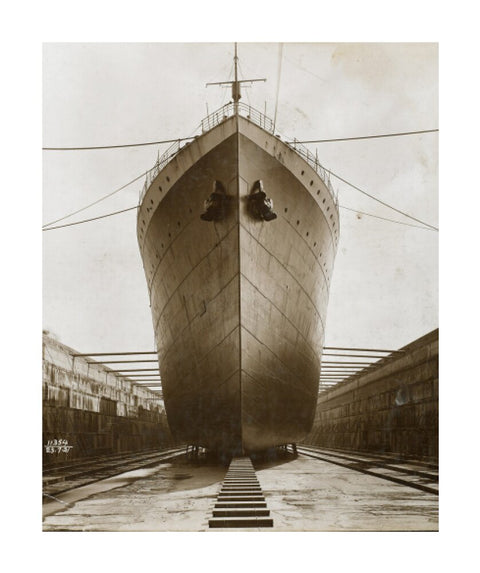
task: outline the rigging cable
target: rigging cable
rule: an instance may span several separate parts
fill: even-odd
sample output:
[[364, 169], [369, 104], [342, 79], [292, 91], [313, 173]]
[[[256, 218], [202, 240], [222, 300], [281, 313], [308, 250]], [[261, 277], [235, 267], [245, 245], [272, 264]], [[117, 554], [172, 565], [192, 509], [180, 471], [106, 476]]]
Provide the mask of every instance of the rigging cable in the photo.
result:
[[[225, 103], [227, 96], [228, 90], [225, 89], [223, 92], [222, 103], [221, 107], [222, 107], [226, 104]], [[230, 69], [229, 76], [228, 74], [228, 79], [229, 81], [231, 77], [232, 79], [234, 69], [234, 65], [232, 62]], [[228, 86], [223, 86], [226, 87]]]
[[309, 70], [304, 67], [293, 60], [285, 56], [284, 58], [295, 66], [304, 71], [315, 77], [325, 83], [326, 79], [321, 77]]
[[167, 140], [150, 142], [134, 143], [130, 144], [114, 145], [99, 146], [79, 147], [43, 147], [42, 150], [45, 151], [72, 151], [95, 150], [112, 149], [132, 147], [137, 147], [144, 146], [165, 144], [172, 143], [189, 140], [194, 138], [195, 136], [183, 138], [178, 138]]
[[340, 208], [357, 213], [363, 215], [379, 219], [390, 222], [404, 225], [426, 230], [433, 231], [434, 229], [429, 227], [411, 224], [412, 223], [403, 222], [394, 220], [364, 212], [344, 206], [345, 205], [339, 205]]
[[363, 194], [385, 206], [399, 213], [400, 214], [436, 231], [440, 230], [436, 227], [419, 219], [412, 216], [390, 205], [374, 196], [364, 191], [333, 172], [324, 167], [323, 168], [324, 170], [346, 184]]
[[50, 222], [42, 226], [42, 230], [43, 229], [63, 220], [68, 218], [83, 211], [96, 204], [108, 198], [122, 190], [131, 184], [144, 177], [154, 168], [151, 168], [137, 177], [133, 179], [124, 185], [110, 193], [102, 197], [86, 206], [83, 207], [75, 211], [60, 218]]
[[[140, 175], [119, 188], [84, 207], [62, 217], [47, 224], [42, 227], [42, 230], [47, 230], [61, 228], [70, 225], [65, 225], [54, 227], [49, 227], [52, 225], [68, 218], [83, 211], [92, 206], [102, 201], [123, 189], [134, 182], [147, 175], [152, 170], [156, 167], [154, 166], [153, 168]], [[415, 221], [432, 230], [438, 231], [439, 229], [412, 216], [388, 204], [364, 191], [328, 169], [322, 166], [325, 171], [363, 194], [385, 206]], [[98, 219], [96, 218], [92, 218], [82, 222], [86, 222]], [[111, 214], [115, 214], [123, 212], [122, 210]], [[366, 212], [362, 214], [368, 215]], [[385, 219], [394, 222], [393, 220]], [[72, 224], [78, 224], [81, 222]], [[103, 216], [98, 218], [103, 218]]]
[[424, 130], [405, 132], [394, 133], [374, 135], [365, 136], [361, 136], [342, 138], [300, 141], [298, 140], [287, 142], [292, 144], [295, 143], [304, 144], [317, 143], [336, 142], [358, 140], [362, 140], [378, 138], [393, 137], [413, 135], [427, 133], [438, 132], [440, 129], [432, 129], [428, 130]]
[[283, 53], [283, 43], [280, 43], [280, 49], [279, 62], [278, 71], [277, 86], [276, 97], [275, 108], [273, 126], [274, 130], [275, 130], [277, 114], [279, 95], [280, 84], [281, 74], [282, 65]]
[[[79, 147], [45, 147], [41, 149], [44, 151], [72, 151], [95, 150], [111, 149], [133, 147], [147, 146], [151, 145], [172, 143], [190, 140], [195, 138], [197, 136], [193, 135], [189, 137], [160, 141], [128, 144], [107, 146]], [[299, 140], [286, 141], [286, 143], [292, 144], [296, 143], [300, 144], [315, 143], [323, 143], [358, 140], [392, 137], [438, 132], [440, 129], [430, 129], [428, 130], [423, 130], [404, 132], [382, 134], [374, 135], [339, 138], [312, 140], [307, 140], [303, 141]]]
[[[67, 227], [81, 224], [105, 218], [115, 215], [138, 208], [140, 206], [136, 205], [136, 206], [119, 211], [88, 219], [72, 223], [41, 229], [45, 231], [53, 230]], [[434, 229], [427, 227], [399, 221], [394, 220], [371, 214], [347, 207], [343, 205], [339, 205], [340, 208], [359, 214], [376, 218], [389, 222], [413, 227], [426, 230], [434, 230]]]
[[96, 217], [80, 221], [66, 224], [53, 227], [46, 228], [42, 228], [42, 231], [48, 231], [81, 224], [105, 218], [139, 208], [139, 205], [135, 205], [135, 206], [125, 209]]
[[[242, 78], [244, 78], [246, 77], [240, 65], [240, 61], [238, 61], [238, 68], [240, 72]], [[251, 102], [250, 101], [248, 89], [247, 89], [246, 96], [247, 94], [248, 105], [251, 106]], [[250, 86], [244, 86], [244, 88], [247, 88]]]

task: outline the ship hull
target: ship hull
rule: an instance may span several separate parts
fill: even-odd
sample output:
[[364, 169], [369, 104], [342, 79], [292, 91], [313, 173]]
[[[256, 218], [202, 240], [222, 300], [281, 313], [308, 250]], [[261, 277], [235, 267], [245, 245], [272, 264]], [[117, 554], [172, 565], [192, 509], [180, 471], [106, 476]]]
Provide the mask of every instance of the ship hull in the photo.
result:
[[[329, 286], [338, 235], [338, 212], [331, 194], [315, 171], [289, 147], [247, 119], [236, 116], [228, 119], [180, 151], [155, 178], [144, 196], [139, 213], [138, 237], [149, 289], [165, 406], [171, 431], [179, 441], [233, 453], [256, 451], [277, 445], [299, 441], [311, 430], [317, 398]], [[278, 216], [272, 221], [258, 220], [248, 208], [249, 196], [255, 183], [261, 180]], [[220, 181], [228, 197], [223, 218], [217, 221], [202, 221], [203, 203], [210, 194], [215, 181]]]

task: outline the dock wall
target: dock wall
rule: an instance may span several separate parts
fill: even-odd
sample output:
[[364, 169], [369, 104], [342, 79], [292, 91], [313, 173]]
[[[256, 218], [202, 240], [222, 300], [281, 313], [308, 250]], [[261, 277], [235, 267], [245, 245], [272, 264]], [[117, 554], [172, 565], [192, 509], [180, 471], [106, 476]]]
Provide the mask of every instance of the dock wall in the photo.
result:
[[324, 447], [383, 453], [395, 453], [401, 456], [438, 460], [438, 359], [439, 333], [437, 329], [401, 349], [400, 353], [384, 359], [367, 372], [321, 393], [318, 400], [314, 426], [304, 443]]
[[[167, 423], [162, 401], [156, 393], [120, 377], [101, 364], [89, 364], [84, 357], [74, 357], [75, 351], [45, 334], [43, 340], [43, 463], [47, 466], [63, 463], [72, 460], [101, 455], [140, 451], [167, 447], [172, 445], [172, 439]], [[47, 446], [56, 443], [67, 444], [66, 448]]]

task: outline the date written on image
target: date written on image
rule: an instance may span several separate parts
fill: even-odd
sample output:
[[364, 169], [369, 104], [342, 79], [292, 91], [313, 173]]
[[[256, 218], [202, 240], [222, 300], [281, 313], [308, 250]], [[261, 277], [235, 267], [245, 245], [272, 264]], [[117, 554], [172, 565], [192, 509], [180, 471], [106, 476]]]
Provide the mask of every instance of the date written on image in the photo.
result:
[[74, 446], [69, 445], [67, 440], [63, 439], [51, 439], [53, 440], [48, 440], [45, 446], [46, 453], [68, 453]]

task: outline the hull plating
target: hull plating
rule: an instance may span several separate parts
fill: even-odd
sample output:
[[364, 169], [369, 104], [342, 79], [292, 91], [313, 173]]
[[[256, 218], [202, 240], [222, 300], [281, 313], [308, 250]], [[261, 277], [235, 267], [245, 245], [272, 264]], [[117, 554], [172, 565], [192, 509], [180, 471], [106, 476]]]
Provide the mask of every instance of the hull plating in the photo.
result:
[[[338, 211], [329, 192], [317, 174], [296, 153], [270, 134], [243, 118], [233, 117], [199, 138], [183, 150], [158, 174], [145, 195], [139, 212], [138, 237], [148, 284], [166, 410], [171, 431], [179, 440], [213, 449], [234, 452], [261, 450], [275, 445], [300, 441], [309, 431], [313, 422], [317, 397], [329, 286], [338, 235]], [[248, 197], [257, 180], [262, 181], [266, 193], [272, 200], [278, 218], [268, 222], [252, 217], [247, 207]], [[221, 181], [228, 197], [226, 213], [221, 221], [204, 221], [199, 218], [215, 180]]]

